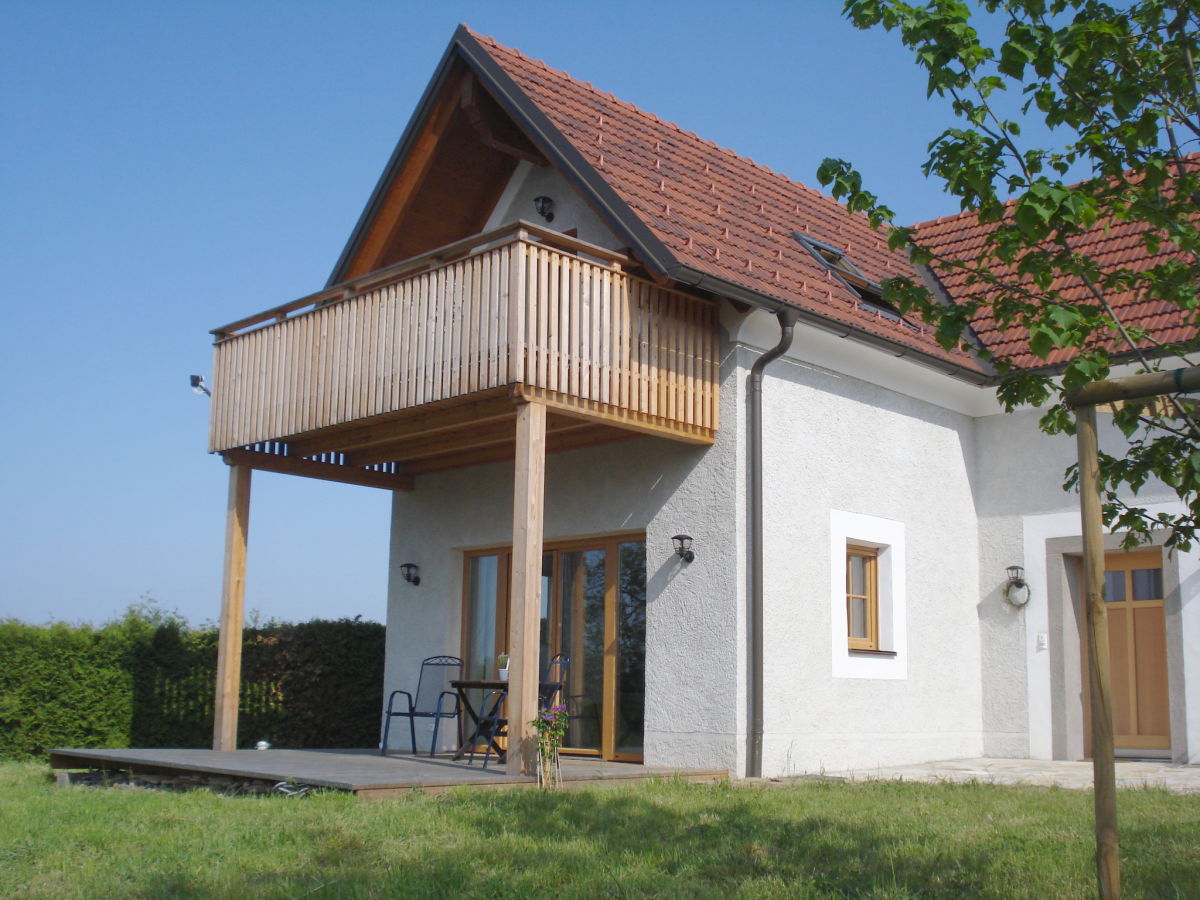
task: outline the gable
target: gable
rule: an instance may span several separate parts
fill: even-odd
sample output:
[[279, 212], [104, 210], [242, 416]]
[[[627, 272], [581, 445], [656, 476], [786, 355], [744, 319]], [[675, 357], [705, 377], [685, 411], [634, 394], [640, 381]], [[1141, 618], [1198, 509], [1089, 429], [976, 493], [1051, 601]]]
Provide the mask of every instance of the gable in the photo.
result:
[[436, 89], [411, 124], [387, 169], [333, 277], [338, 281], [348, 280], [482, 231], [519, 163], [547, 166], [547, 161], [512, 122], [461, 61], [453, 58], [435, 80]]
[[[794, 308], [804, 322], [909, 357], [977, 383], [989, 379], [991, 370], [965, 352], [943, 350], [925, 325], [904, 320], [862, 299], [859, 291], [792, 238], [796, 232], [849, 251], [866, 284], [913, 272], [905, 257], [888, 249], [884, 235], [838, 202], [549, 67], [460, 27], [329, 282], [333, 284], [483, 230], [521, 161], [554, 168], [590, 208], [598, 222], [656, 279], [702, 295], [716, 295], [767, 309]], [[483, 129], [462, 108], [464, 85], [487, 127]], [[488, 133], [502, 138], [489, 143], [481, 138]]]

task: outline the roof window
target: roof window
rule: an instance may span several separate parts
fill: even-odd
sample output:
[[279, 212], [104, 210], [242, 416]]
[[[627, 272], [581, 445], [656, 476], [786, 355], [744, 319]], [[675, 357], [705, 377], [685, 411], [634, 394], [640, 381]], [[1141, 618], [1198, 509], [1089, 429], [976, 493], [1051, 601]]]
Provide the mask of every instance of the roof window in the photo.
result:
[[793, 237], [852, 291], [859, 297], [858, 308], [878, 314], [892, 321], [906, 325], [911, 328], [916, 328], [903, 319], [898, 309], [883, 300], [881, 285], [868, 279], [846, 254], [844, 250], [818, 240], [808, 235], [793, 231]]

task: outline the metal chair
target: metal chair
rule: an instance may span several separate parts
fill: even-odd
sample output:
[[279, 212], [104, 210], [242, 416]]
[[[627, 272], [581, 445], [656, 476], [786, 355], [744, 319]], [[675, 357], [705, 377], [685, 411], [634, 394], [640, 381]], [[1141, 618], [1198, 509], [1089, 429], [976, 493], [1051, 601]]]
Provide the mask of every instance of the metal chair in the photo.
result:
[[485, 746], [483, 768], [486, 769], [496, 739], [507, 736], [507, 719], [503, 714], [503, 708], [507, 695], [507, 690], [493, 690], [484, 699], [480, 707], [480, 715], [475, 731], [469, 740], [470, 751], [468, 765], [473, 764], [478, 743], [482, 740]]
[[571, 659], [569, 655], [559, 652], [548, 661], [539, 686], [538, 709], [548, 709], [555, 705], [561, 705], [561, 698], [565, 696], [565, 691]]
[[[415, 697], [405, 690], [396, 690], [390, 694], [386, 708], [380, 754], [386, 755], [391, 721], [393, 717], [404, 717], [409, 719], [412, 754], [416, 756], [415, 718], [432, 718], [434, 723], [430, 754], [431, 758], [435, 754], [440, 723], [442, 719], [460, 719], [460, 703], [457, 693], [450, 688], [449, 681], [461, 678], [463, 662], [459, 657], [442, 655], [425, 658], [422, 662]], [[396, 697], [404, 696], [404, 706], [396, 710]]]

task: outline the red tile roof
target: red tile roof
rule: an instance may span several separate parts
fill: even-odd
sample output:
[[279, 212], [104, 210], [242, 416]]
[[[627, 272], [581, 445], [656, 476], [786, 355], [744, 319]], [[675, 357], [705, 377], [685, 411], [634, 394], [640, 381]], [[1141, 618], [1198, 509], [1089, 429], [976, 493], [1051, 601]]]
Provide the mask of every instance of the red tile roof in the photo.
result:
[[[884, 231], [873, 229], [864, 215], [851, 213], [835, 200], [527, 56], [465, 29], [461, 30], [509, 80], [581, 158], [591, 177], [598, 176], [677, 264], [794, 307], [858, 333], [950, 364], [961, 372], [985, 376], [993, 370], [962, 350], [944, 351], [921, 322], [897, 322], [870, 307], [791, 236], [796, 231], [840, 249], [874, 283], [913, 271], [905, 255], [888, 250]], [[1143, 241], [1144, 226], [1108, 220], [1077, 240], [1077, 247], [1106, 265], [1142, 271], [1164, 258], [1150, 254]], [[1197, 325], [1174, 305], [1127, 294], [1108, 298], [1128, 324], [1146, 328], [1156, 341], [1173, 343], [1196, 338]], [[978, 258], [990, 226], [981, 226], [972, 212], [918, 224], [918, 239], [940, 254], [959, 259]], [[986, 309], [987, 292], [981, 294], [986, 304], [972, 324], [981, 344], [998, 358], [1026, 368], [1053, 365], [1069, 360], [1072, 351], [1056, 351], [1045, 361], [1029, 353], [1027, 333], [1014, 327], [1002, 331]], [[935, 270], [951, 299], [981, 296], [980, 284], [968, 284], [965, 272]], [[1090, 297], [1084, 284], [1066, 280], [1054, 286], [1068, 302], [1087, 302]]]
[[704, 273], [975, 372], [985, 370], [966, 353], [941, 349], [926, 325], [893, 321], [873, 310], [791, 236], [797, 231], [845, 251], [867, 278], [876, 282], [913, 271], [904, 255], [888, 250], [884, 231], [873, 229], [864, 215], [851, 213], [835, 200], [644, 111], [486, 37], [473, 35], [487, 53], [680, 263]]
[[[1029, 352], [1027, 329], [1010, 326], [1001, 330], [990, 311], [989, 300], [1000, 292], [981, 283], [969, 284], [967, 271], [935, 264], [933, 268], [950, 298], [962, 299], [970, 296], [983, 302], [971, 325], [980, 341], [995, 357], [1021, 368], [1035, 368], [1065, 363], [1075, 354], [1071, 349], [1053, 350], [1045, 361]], [[1173, 257], [1184, 258], [1183, 252], [1173, 251], [1165, 240], [1158, 254], [1152, 254], [1143, 239], [1148, 227], [1144, 224], [1108, 218], [1074, 240], [1072, 249], [1095, 260], [1108, 273], [1121, 268], [1140, 273]], [[1126, 327], [1145, 329], [1150, 339], [1144, 345], [1181, 343], [1197, 337], [1195, 318], [1171, 302], [1141, 298], [1131, 291], [1106, 293], [1106, 298]], [[940, 256], [953, 260], [975, 260], [983, 256], [986, 239], [996, 226], [980, 224], [975, 213], [967, 212], [917, 225], [917, 240]], [[1050, 286], [1065, 302], [1093, 306], [1097, 302], [1082, 278], [1062, 277]], [[994, 262], [987, 267], [994, 276], [1009, 280], [1015, 278], [1015, 268]], [[1127, 346], [1114, 331], [1104, 343], [1112, 351], [1126, 351]]]

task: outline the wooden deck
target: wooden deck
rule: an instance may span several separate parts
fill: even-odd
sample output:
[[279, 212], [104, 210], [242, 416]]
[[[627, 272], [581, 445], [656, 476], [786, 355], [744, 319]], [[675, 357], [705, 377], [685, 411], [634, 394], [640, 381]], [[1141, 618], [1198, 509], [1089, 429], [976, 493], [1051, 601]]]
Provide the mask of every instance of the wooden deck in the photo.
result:
[[[381, 756], [374, 750], [291, 750], [285, 749], [220, 751], [197, 749], [51, 749], [50, 764], [53, 769], [92, 769], [150, 774], [205, 774], [248, 781], [287, 782], [355, 793], [360, 799], [386, 799], [418, 790], [436, 794], [453, 787], [498, 788], [530, 787], [536, 784], [535, 777], [506, 775], [503, 766], [493, 760], [485, 771], [480, 757], [473, 765], [452, 761], [447, 757]], [[614, 785], [662, 777], [678, 777], [689, 781], [710, 782], [728, 780], [727, 770], [695, 770], [649, 767], [633, 763], [607, 762], [589, 757], [562, 757], [564, 788], [599, 784]]]

